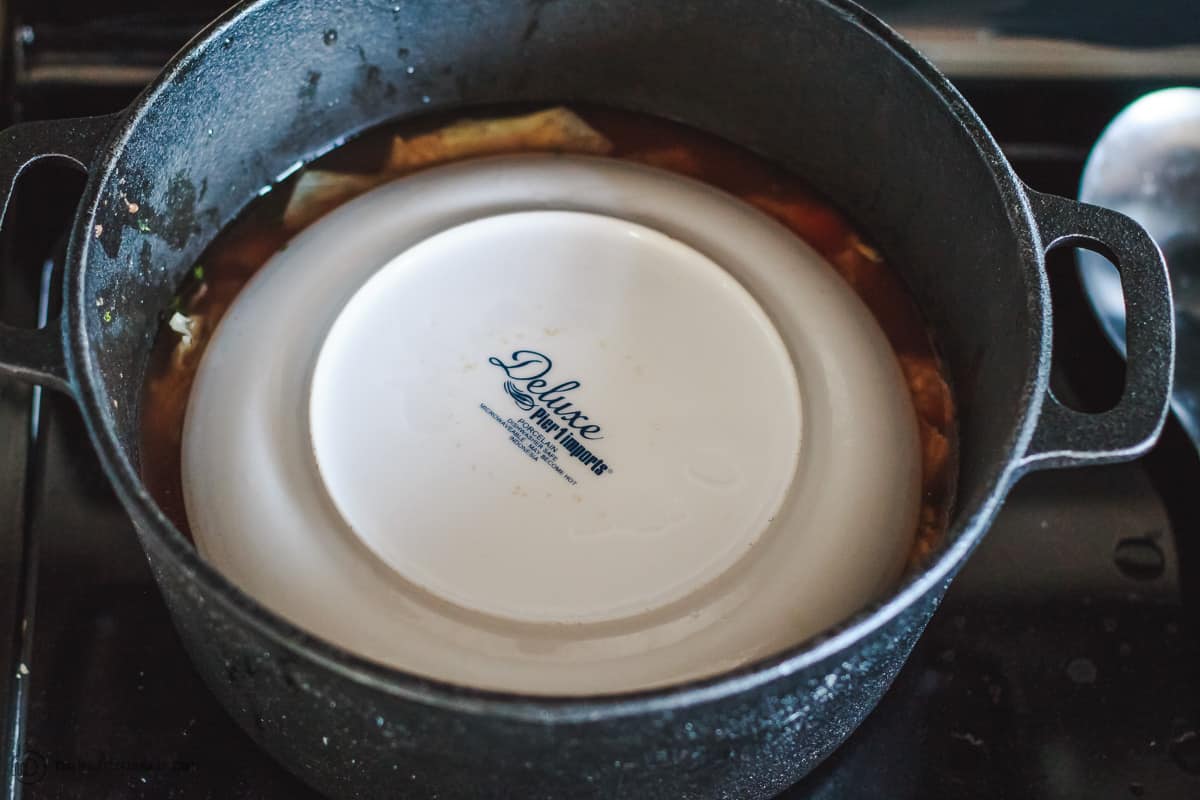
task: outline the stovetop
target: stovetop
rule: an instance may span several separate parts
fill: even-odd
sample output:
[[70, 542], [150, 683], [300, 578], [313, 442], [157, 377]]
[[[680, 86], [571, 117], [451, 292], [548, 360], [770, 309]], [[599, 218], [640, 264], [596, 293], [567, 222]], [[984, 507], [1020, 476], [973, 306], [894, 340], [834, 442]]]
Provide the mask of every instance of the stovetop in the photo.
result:
[[[878, 798], [1188, 798], [1200, 796], [1200, 535], [1200, 459], [1172, 420], [1156, 450], [1136, 464], [1032, 475], [1017, 487], [985, 541], [952, 588], [902, 674], [874, 714], [816, 773], [782, 796], [788, 800]], [[0, 688], [4, 693], [4, 789], [7, 798], [305, 798], [315, 796], [256, 748], [208, 694], [180, 646], [131, 528], [91, 452], [81, 420], [68, 400], [0, 381]], [[10, 120], [97, 114], [122, 108], [167, 56], [223, 5], [204, 1], [168, 15], [143, 0], [102, 3], [109, 13], [85, 18], [71, 13], [80, 3], [53, 2], [7, 11], [4, 110]], [[1117, 79], [972, 79], [958, 82], [1030, 186], [1073, 196], [1086, 152], [1108, 119], [1140, 93], [1177, 82], [1168, 75]], [[0, 318], [30, 324], [52, 302], [56, 255], [82, 179], [58, 167], [36, 167], [24, 178], [0, 242]], [[1121, 365], [1089, 314], [1067, 255], [1052, 260], [1059, 393], [1084, 408], [1100, 409], [1120, 393]], [[921, 3], [879, 0], [881, 11], [900, 13]], [[1014, 8], [1025, 4], [981, 1], [957, 9]]]

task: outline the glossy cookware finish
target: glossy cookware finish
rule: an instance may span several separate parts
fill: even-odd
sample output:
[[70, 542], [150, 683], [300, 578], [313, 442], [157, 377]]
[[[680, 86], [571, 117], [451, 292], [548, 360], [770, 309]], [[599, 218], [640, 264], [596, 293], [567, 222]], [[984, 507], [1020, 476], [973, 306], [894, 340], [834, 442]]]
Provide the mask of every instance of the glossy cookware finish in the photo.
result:
[[[29, 124], [0, 134], [0, 184], [8, 191], [23, 166], [42, 157], [66, 158], [89, 170], [89, 180], [71, 239], [62, 325], [36, 332], [0, 328], [0, 373], [66, 390], [80, 405], [103, 462], [136, 527], [184, 642], [214, 692], [247, 731], [287, 766], [333, 796], [767, 797], [799, 779], [844, 739], [884, 693], [962, 562], [988, 526], [1009, 486], [1027, 470], [1133, 458], [1151, 445], [1165, 414], [1173, 358], [1171, 301], [1159, 251], [1141, 229], [1121, 215], [1033, 192], [1021, 185], [981, 123], [944, 79], [886, 26], [845, 0], [728, 0], [690, 3], [395, 0], [261, 0], [235, 8], [190, 45], [128, 111], [110, 118]], [[213, 236], [264, 186], [359, 130], [400, 116], [509, 102], [581, 102], [615, 106], [681, 120], [757, 150], [795, 170], [845, 210], [903, 272], [945, 355], [960, 407], [961, 465], [956, 511], [946, 544], [892, 596], [828, 635], [731, 674], [657, 692], [568, 700], [533, 699], [442, 684], [376, 666], [309, 636], [257, 605], [216, 573], [157, 509], [138, 477], [139, 404], [147, 354], [178, 283]], [[1102, 416], [1076, 415], [1048, 395], [1051, 320], [1043, 253], [1063, 242], [1097, 248], [1119, 265], [1128, 305], [1129, 382], [1119, 406]]]

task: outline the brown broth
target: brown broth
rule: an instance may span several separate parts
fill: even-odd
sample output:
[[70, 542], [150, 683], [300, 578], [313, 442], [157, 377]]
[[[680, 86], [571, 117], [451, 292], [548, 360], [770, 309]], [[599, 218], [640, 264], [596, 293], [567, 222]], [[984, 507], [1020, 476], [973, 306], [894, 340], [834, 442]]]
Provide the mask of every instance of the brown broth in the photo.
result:
[[[940, 541], [948, 524], [956, 474], [956, 425], [953, 398], [928, 329], [902, 280], [837, 210], [810, 190], [804, 182], [765, 159], [717, 137], [655, 117], [605, 109], [575, 110], [578, 115], [612, 144], [610, 156], [635, 161], [695, 178], [735, 195], [781, 222], [828, 260], [869, 307], [891, 343], [908, 384], [918, 417], [923, 456], [923, 502], [910, 563], [920, 563]], [[285, 224], [285, 209], [304, 174], [318, 170], [366, 176], [376, 174], [387, 163], [394, 137], [413, 138], [455, 121], [452, 117], [381, 126], [315, 161], [257, 200], [210, 244], [180, 292], [180, 300], [166, 316], [153, 352], [143, 405], [142, 474], [153, 496], [179, 529], [190, 535], [184, 506], [181, 478], [182, 427], [192, 383], [208, 337], [247, 281], [299, 230]], [[165, 324], [175, 309], [203, 322], [195, 335], [195, 345], [184, 355], [177, 351], [180, 337]], [[324, 212], [348, 198], [325, 203]]]

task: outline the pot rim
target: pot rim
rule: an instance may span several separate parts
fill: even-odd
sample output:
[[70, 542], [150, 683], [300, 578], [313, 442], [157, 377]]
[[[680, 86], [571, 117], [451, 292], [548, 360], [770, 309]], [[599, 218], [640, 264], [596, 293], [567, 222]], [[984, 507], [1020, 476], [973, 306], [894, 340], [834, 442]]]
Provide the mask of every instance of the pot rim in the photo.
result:
[[986, 474], [992, 488], [976, 508], [959, 508], [938, 555], [884, 598], [830, 629], [775, 654], [708, 677], [637, 691], [578, 696], [541, 696], [477, 688], [426, 677], [381, 664], [309, 633], [252, 598], [206, 561], [159, 508], [123, 450], [113, 427], [104, 422], [108, 393], [91, 359], [87, 329], [84, 275], [92, 239], [90, 232], [99, 207], [100, 189], [108, 180], [119, 154], [164, 88], [188, 73], [195, 61], [250, 15], [265, 13], [282, 0], [242, 0], [197, 34], [168, 63], [155, 81], [122, 113], [97, 154], [71, 236], [63, 320], [70, 385], [102, 464], [124, 507], [158, 555], [169, 559], [205, 596], [303, 662], [311, 662], [367, 688], [445, 710], [547, 724], [597, 721], [678, 710], [744, 693], [837, 656], [885, 626], [928, 594], [940, 600], [949, 582], [990, 525], [1011, 486], [1024, 472], [1020, 461], [1032, 438], [1049, 383], [1049, 292], [1040, 237], [1025, 188], [981, 120], [944, 75], [890, 26], [850, 0], [809, 0], [830, 8], [848, 23], [866, 31], [918, 74], [949, 108], [991, 170], [1017, 238], [1037, 332], [1033, 345], [1038, 351], [1022, 382], [1025, 412], [1010, 432], [1006, 459]]

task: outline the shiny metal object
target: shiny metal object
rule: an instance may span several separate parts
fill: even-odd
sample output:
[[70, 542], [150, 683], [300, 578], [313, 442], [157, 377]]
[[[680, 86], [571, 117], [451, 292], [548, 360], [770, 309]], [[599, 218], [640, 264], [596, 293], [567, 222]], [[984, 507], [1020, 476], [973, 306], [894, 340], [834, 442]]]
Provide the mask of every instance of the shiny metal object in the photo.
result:
[[[1085, 168], [1080, 194], [1081, 200], [1125, 213], [1145, 227], [1162, 249], [1168, 265], [1174, 295], [1177, 339], [1176, 381], [1171, 406], [1195, 444], [1200, 448], [1200, 88], [1173, 88], [1146, 95], [1120, 113], [1100, 137]], [[1077, 258], [1085, 289], [1109, 339], [1125, 354], [1125, 309], [1119, 278], [1102, 256], [1080, 249]]]

